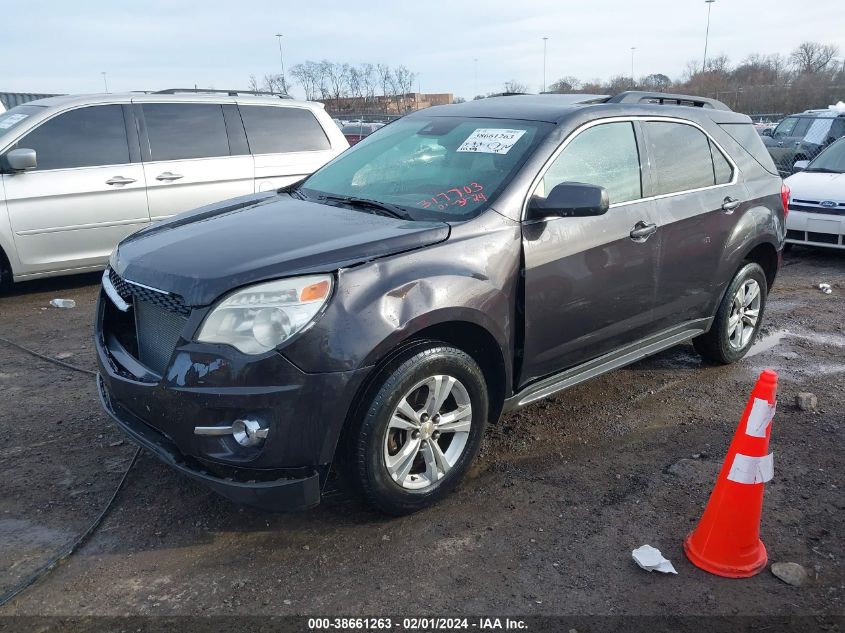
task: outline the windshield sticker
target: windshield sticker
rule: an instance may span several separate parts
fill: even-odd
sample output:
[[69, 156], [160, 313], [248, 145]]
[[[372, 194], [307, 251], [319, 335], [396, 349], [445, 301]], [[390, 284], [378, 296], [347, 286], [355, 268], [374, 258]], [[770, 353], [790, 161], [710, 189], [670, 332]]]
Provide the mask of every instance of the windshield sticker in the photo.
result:
[[500, 154], [506, 154], [525, 133], [525, 130], [511, 129], [485, 128], [481, 128], [473, 131], [471, 135], [457, 148], [456, 152], [474, 152]]
[[11, 114], [6, 117], [0, 120], [0, 129], [5, 129], [9, 128], [28, 117], [28, 115], [24, 114]]
[[474, 181], [466, 185], [452, 188], [445, 191], [441, 192], [430, 198], [422, 200], [416, 204], [424, 208], [435, 208], [439, 210], [443, 210], [451, 206], [463, 207], [470, 203], [486, 202], [487, 198], [483, 191], [483, 185]]

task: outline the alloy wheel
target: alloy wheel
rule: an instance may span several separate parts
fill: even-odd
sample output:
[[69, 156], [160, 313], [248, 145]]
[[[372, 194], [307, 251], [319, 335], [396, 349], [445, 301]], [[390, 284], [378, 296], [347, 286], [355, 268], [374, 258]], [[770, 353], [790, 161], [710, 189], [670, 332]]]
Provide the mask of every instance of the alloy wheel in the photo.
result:
[[467, 389], [458, 379], [447, 375], [434, 375], [419, 381], [403, 397], [391, 415], [385, 435], [383, 452], [384, 464], [392, 480], [404, 489], [417, 491], [429, 488], [442, 480], [457, 463], [466, 448], [472, 423], [472, 407]]
[[756, 329], [760, 313], [761, 299], [761, 293], [760, 286], [755, 279], [746, 279], [738, 288], [733, 298], [727, 325], [727, 333], [730, 345], [733, 349], [738, 350], [745, 348], [748, 344]]

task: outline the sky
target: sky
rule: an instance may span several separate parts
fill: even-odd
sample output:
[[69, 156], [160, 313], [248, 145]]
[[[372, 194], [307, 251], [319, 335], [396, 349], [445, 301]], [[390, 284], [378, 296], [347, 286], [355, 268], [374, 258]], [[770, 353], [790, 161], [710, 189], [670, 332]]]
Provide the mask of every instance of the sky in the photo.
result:
[[[543, 37], [547, 37], [546, 83], [570, 74], [585, 80], [631, 74], [631, 46], [634, 50], [634, 74], [639, 77], [656, 72], [680, 78], [689, 60], [702, 61], [708, 8], [703, 0], [487, 0], [479, 3], [448, 0], [325, 2], [243, 0], [239, 2], [151, 0], [129, 3], [101, 0], [50, 1], [42, 2], [4, 2], [0, 27], [0, 92], [78, 93], [103, 92], [105, 76], [110, 92], [185, 87], [246, 88], [249, 76], [280, 72], [277, 32], [282, 34], [285, 68], [302, 61], [327, 59], [338, 62], [403, 64], [418, 75], [418, 87], [424, 92], [450, 92], [463, 97], [502, 90], [505, 81], [516, 80], [535, 92], [543, 86]], [[845, 3], [841, 0], [716, 0], [712, 5], [708, 55], [723, 54], [736, 63], [752, 53], [788, 53], [805, 39], [834, 44], [845, 54]], [[302, 97], [302, 90], [294, 85], [292, 94]]]

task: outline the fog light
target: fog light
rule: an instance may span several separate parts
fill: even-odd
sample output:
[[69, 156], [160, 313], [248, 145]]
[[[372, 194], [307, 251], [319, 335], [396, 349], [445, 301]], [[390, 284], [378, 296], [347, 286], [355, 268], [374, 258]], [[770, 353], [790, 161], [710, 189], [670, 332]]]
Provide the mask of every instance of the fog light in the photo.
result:
[[239, 419], [232, 423], [232, 434], [235, 440], [242, 446], [256, 446], [262, 443], [269, 433], [269, 428], [262, 428], [259, 422], [255, 420], [243, 420]]
[[194, 432], [195, 435], [215, 436], [232, 435], [239, 444], [246, 447], [250, 447], [260, 445], [267, 437], [269, 433], [269, 428], [263, 427], [259, 421], [238, 419], [229, 426], [201, 427], [195, 427]]

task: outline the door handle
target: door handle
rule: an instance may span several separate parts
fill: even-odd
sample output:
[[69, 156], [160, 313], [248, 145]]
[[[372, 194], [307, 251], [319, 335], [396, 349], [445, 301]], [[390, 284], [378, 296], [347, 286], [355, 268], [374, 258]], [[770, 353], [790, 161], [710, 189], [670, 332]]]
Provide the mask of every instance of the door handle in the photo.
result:
[[172, 181], [177, 180], [183, 178], [183, 175], [179, 174], [175, 174], [168, 171], [164, 172], [156, 177], [156, 180], [163, 181]]
[[638, 221], [630, 232], [630, 238], [635, 241], [642, 242], [646, 241], [649, 237], [657, 231], [657, 225], [653, 223], [647, 223], [643, 221]]
[[136, 179], [131, 178], [127, 178], [120, 176], [115, 176], [105, 181], [107, 185], [116, 186], [120, 186], [130, 184], [136, 182]]
[[740, 200], [729, 196], [723, 200], [721, 207], [725, 212], [729, 214], [736, 210], [740, 204]]

